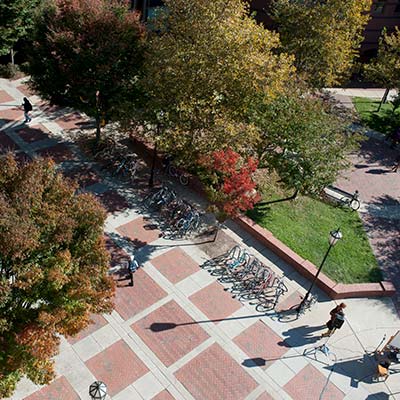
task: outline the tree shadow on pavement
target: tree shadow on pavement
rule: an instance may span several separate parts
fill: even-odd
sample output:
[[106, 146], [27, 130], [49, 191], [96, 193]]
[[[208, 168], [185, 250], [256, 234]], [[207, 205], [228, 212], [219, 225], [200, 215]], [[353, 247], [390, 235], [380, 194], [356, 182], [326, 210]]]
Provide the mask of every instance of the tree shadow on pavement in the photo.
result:
[[364, 214], [362, 217], [365, 227], [373, 244], [376, 256], [386, 279], [391, 279], [398, 289], [400, 289], [400, 269], [399, 271], [400, 262], [400, 201], [391, 196], [383, 195], [372, 202], [368, 214]]
[[246, 359], [240, 364], [244, 366], [245, 367], [250, 368], [257, 367], [261, 367], [269, 365], [273, 362], [279, 360], [284, 360], [294, 358], [303, 357], [303, 355], [301, 354], [294, 354], [296, 355], [291, 355], [273, 358], [253, 357], [255, 358]]
[[392, 167], [397, 154], [399, 150], [390, 148], [390, 144], [374, 138], [369, 138], [361, 142], [359, 150], [357, 151], [357, 155], [364, 161], [361, 163], [370, 165], [377, 164], [382, 167], [385, 167], [389, 169]]
[[150, 325], [147, 329], [149, 329], [153, 332], [160, 332], [177, 328], [175, 327], [190, 325], [194, 325], [206, 323], [214, 323], [235, 320], [241, 320], [248, 319], [259, 318], [263, 316], [262, 314], [252, 314], [250, 315], [224, 318], [212, 319], [196, 321], [183, 322], [179, 323], [169, 322], [155, 322]]

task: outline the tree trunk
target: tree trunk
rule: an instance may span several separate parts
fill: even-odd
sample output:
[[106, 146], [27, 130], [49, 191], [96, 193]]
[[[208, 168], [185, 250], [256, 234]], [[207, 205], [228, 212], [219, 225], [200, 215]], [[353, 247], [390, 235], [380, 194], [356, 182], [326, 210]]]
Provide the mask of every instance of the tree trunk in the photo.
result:
[[11, 58], [11, 64], [14, 65], [14, 51], [12, 47], [11, 50], [10, 54]]
[[386, 103], [389, 93], [390, 88], [386, 88], [384, 94], [378, 107], [377, 111], [378, 113], [381, 109], [382, 105]]
[[101, 137], [101, 124], [100, 115], [97, 115], [96, 118], [96, 143], [97, 145], [100, 141]]
[[148, 184], [148, 185], [150, 188], [154, 186], [154, 174], [156, 161], [157, 153], [157, 142], [156, 140], [155, 145], [153, 151], [153, 156], [151, 169], [150, 178]]
[[218, 234], [220, 230], [222, 227], [222, 223], [218, 221], [217, 221], [215, 233], [214, 238], [213, 237], [212, 242], [215, 242], [217, 240]]

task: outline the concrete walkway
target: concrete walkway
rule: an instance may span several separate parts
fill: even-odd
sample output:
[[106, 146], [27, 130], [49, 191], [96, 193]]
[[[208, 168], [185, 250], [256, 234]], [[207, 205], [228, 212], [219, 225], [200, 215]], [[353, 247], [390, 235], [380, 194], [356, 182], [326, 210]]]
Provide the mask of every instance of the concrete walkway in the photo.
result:
[[[391, 171], [396, 158], [400, 156], [400, 145], [395, 149], [390, 148], [390, 144], [384, 141], [385, 135], [371, 131], [366, 133], [368, 139], [362, 142], [360, 149], [350, 156], [352, 167], [347, 171], [336, 181], [335, 186], [349, 193], [354, 193], [355, 189], [359, 191], [362, 204], [360, 214], [370, 241], [372, 248], [386, 279], [391, 280], [397, 288], [397, 294], [393, 299], [400, 314], [400, 172], [396, 173]], [[352, 103], [352, 97], [356, 96], [360, 97], [381, 98], [385, 89], [329, 89], [337, 99], [347, 106]], [[390, 96], [396, 95], [396, 91], [391, 91]]]
[[[108, 247], [112, 257], [110, 272], [117, 284], [114, 310], [110, 315], [94, 316], [92, 325], [75, 338], [62, 338], [60, 353], [56, 358], [57, 378], [48, 386], [40, 387], [25, 379], [20, 382], [12, 400], [62, 400], [89, 399], [88, 387], [96, 379], [103, 380], [108, 386], [110, 400], [149, 399], [247, 400], [288, 399], [300, 400], [339, 399], [400, 399], [400, 375], [393, 374], [386, 382], [374, 382], [373, 377], [376, 368], [373, 351], [400, 328], [399, 319], [391, 299], [348, 299], [345, 325], [329, 339], [319, 339], [335, 303], [318, 291], [319, 302], [311, 310], [297, 320], [289, 310], [311, 284], [233, 223], [229, 223], [219, 234], [215, 243], [210, 236], [195, 237], [185, 240], [167, 240], [162, 237], [153, 215], [149, 215], [141, 206], [148, 170], [144, 165], [136, 185], [132, 187], [103, 173], [96, 164], [88, 160], [72, 140], [89, 122], [70, 110], [52, 109], [34, 96], [30, 97], [35, 104], [32, 121], [28, 127], [22, 123], [22, 110], [14, 110], [14, 104], [20, 104], [27, 90], [21, 81], [0, 80], [0, 149], [14, 149], [21, 158], [39, 155], [51, 155], [67, 175], [77, 177], [83, 190], [94, 193], [106, 207], [109, 213], [105, 229]], [[247, 301], [240, 301], [225, 290], [231, 286], [219, 283], [216, 277], [199, 266], [237, 243], [244, 247], [278, 275], [283, 276], [288, 290], [278, 304], [281, 315], [274, 312], [260, 313]], [[135, 284], [132, 288], [125, 279], [127, 257], [134, 253], [143, 266], [135, 274]], [[175, 185], [180, 195], [201, 207], [205, 201], [192, 193]], [[330, 352], [326, 354], [316, 348], [327, 342]]]
[[[331, 92], [329, 93], [336, 94], [351, 97], [364, 97], [376, 99], [381, 99], [385, 93], [385, 89], [375, 88], [328, 88], [324, 90]], [[388, 99], [390, 99], [397, 95], [397, 90], [390, 90], [389, 93]]]

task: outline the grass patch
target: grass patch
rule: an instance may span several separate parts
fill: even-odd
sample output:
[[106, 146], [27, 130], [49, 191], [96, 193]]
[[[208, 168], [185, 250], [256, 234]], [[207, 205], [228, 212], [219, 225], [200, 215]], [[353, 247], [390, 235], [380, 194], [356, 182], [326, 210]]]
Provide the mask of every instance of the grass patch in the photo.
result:
[[[381, 272], [378, 266], [369, 243], [361, 221], [357, 213], [349, 209], [331, 205], [310, 197], [300, 196], [295, 200], [276, 203], [268, 205], [260, 206], [248, 212], [248, 216], [256, 222], [270, 231], [280, 240], [302, 257], [319, 266], [329, 246], [328, 242], [329, 232], [339, 227], [343, 233], [343, 237], [330, 252], [323, 269], [324, 273], [336, 282], [351, 283], [379, 282], [382, 278]], [[278, 189], [269, 186], [263, 193], [264, 201], [270, 201], [288, 196], [287, 194]]]
[[381, 110], [377, 112], [380, 102], [380, 100], [361, 97], [353, 97], [353, 103], [358, 113], [363, 124], [369, 128], [385, 134], [391, 134], [400, 123], [400, 109], [397, 109], [395, 113], [393, 113], [393, 105], [389, 102], [382, 105]]

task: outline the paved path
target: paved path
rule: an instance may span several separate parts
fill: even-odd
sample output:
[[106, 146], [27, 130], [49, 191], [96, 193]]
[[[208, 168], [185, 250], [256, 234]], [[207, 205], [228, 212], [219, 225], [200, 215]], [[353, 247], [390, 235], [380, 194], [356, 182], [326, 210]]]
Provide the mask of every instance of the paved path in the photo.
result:
[[[334, 94], [341, 95], [351, 97], [366, 97], [376, 99], [380, 99], [384, 96], [385, 89], [375, 88], [330, 88], [324, 89]], [[390, 99], [397, 95], [396, 90], [390, 90], [388, 98]]]
[[[363, 206], [360, 210], [360, 214], [367, 232], [372, 248], [386, 279], [392, 280], [398, 291], [397, 295], [393, 298], [397, 309], [400, 314], [400, 172], [394, 174], [391, 170], [395, 160], [400, 154], [400, 145], [395, 149], [391, 149], [389, 144], [384, 141], [384, 135], [372, 131], [367, 133], [368, 139], [362, 142], [360, 149], [350, 157], [353, 166], [336, 181], [335, 186], [350, 193], [359, 190]], [[382, 97], [384, 89], [331, 89], [337, 99], [347, 105], [352, 104], [351, 96], [370, 97]], [[391, 90], [391, 95], [396, 94]]]
[[[214, 242], [207, 236], [180, 241], [161, 238], [152, 218], [139, 206], [144, 190], [140, 179], [134, 189], [103, 174], [95, 163], [90, 163], [69, 138], [88, 123], [77, 114], [63, 110], [52, 109], [33, 96], [34, 118], [29, 127], [21, 123], [23, 111], [13, 110], [13, 104], [19, 104], [27, 89], [19, 82], [0, 81], [0, 147], [15, 149], [21, 158], [47, 154], [53, 156], [65, 173], [77, 177], [83, 190], [91, 191], [103, 202], [109, 213], [105, 228], [108, 248], [112, 256], [110, 271], [117, 284], [114, 312], [109, 315], [94, 316], [92, 325], [75, 338], [62, 338], [60, 352], [56, 359], [57, 378], [48, 386], [38, 387], [26, 379], [21, 381], [12, 400], [63, 400], [88, 399], [88, 387], [97, 378], [107, 383], [111, 400], [151, 399], [246, 400], [288, 399], [301, 400], [400, 399], [400, 375], [393, 375], [385, 382], [374, 382], [375, 363], [372, 354], [384, 336], [394, 334], [399, 327], [399, 319], [390, 299], [348, 299], [346, 324], [329, 339], [330, 354], [326, 355], [314, 348], [326, 342], [319, 337], [335, 303], [319, 292], [319, 301], [312, 311], [296, 320], [291, 313], [283, 313], [280, 320], [274, 312], [259, 314], [249, 302], [240, 302], [222, 289], [230, 287], [218, 282], [216, 277], [199, 266], [238, 242], [277, 274], [283, 276], [289, 290], [281, 299], [278, 309], [285, 310], [295, 305], [310, 283], [233, 223], [228, 223]], [[125, 265], [129, 255], [135, 253], [143, 267], [135, 273], [135, 286], [127, 285]], [[205, 201], [187, 191], [181, 195], [200, 205]]]

